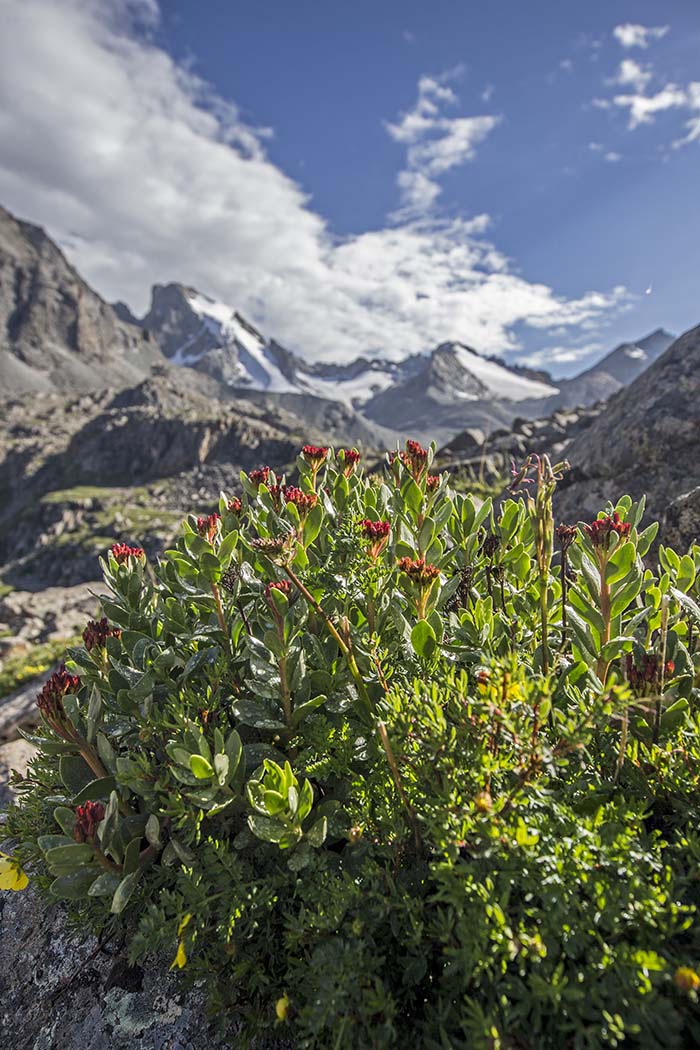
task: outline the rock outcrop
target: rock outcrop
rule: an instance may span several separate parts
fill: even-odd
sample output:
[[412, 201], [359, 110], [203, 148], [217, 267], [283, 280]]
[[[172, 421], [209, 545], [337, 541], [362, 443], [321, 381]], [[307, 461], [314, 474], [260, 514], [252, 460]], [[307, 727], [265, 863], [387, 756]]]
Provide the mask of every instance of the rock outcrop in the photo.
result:
[[157, 343], [139, 327], [124, 320], [85, 283], [55, 244], [41, 228], [18, 220], [0, 206], [0, 387], [6, 397], [9, 393], [90, 390], [106, 386], [121, 386], [136, 382], [163, 358]]

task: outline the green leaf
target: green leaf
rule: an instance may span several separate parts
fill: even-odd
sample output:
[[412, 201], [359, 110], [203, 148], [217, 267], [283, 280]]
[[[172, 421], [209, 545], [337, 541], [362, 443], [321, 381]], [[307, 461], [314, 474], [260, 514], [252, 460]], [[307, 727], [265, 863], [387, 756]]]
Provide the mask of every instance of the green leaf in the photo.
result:
[[50, 889], [54, 896], [65, 899], [82, 900], [89, 892], [90, 887], [100, 875], [100, 869], [93, 867], [78, 870], [69, 874], [61, 875], [52, 882]]
[[70, 837], [71, 841], [74, 841], [73, 836], [76, 820], [75, 811], [64, 806], [59, 806], [54, 811], [54, 818], [66, 835]]
[[60, 835], [54, 834], [52, 835], [42, 835], [37, 838], [37, 844], [42, 852], [46, 852], [59, 846], [70, 845], [75, 841], [67, 835]]
[[107, 799], [112, 791], [116, 789], [116, 782], [113, 776], [91, 780], [72, 800], [72, 804], [76, 806], [88, 800], [96, 800]]
[[248, 816], [248, 825], [251, 831], [257, 838], [267, 842], [278, 843], [284, 834], [286, 826], [283, 822], [270, 817], [255, 813]]
[[80, 867], [84, 864], [91, 864], [94, 860], [94, 848], [86, 842], [72, 842], [67, 846], [55, 846], [45, 854], [46, 862], [50, 868], [56, 864]]
[[323, 705], [327, 699], [326, 695], [320, 695], [296, 706], [293, 712], [293, 725], [296, 727], [311, 713]]
[[161, 846], [160, 839], [160, 823], [158, 817], [154, 814], [150, 814], [146, 822], [145, 831], [145, 836], [150, 845], [157, 847]]
[[121, 881], [119, 874], [108, 872], [104, 872], [89, 886], [88, 893], [88, 897], [113, 896]]
[[324, 816], [313, 824], [310, 829], [306, 832], [306, 839], [312, 846], [317, 848], [323, 845], [327, 834], [328, 826], [327, 818]]
[[97, 732], [96, 737], [96, 742], [98, 754], [107, 771], [113, 774], [116, 772], [116, 754], [105, 734], [101, 732]]
[[266, 730], [277, 730], [286, 728], [279, 704], [259, 699], [247, 698], [237, 700], [233, 706], [234, 715], [242, 724]]
[[110, 910], [114, 914], [120, 914], [124, 909], [135, 889], [141, 875], [141, 870], [136, 870], [125, 876], [120, 882], [113, 896]]
[[421, 659], [428, 660], [432, 657], [437, 648], [437, 639], [434, 631], [428, 620], [419, 620], [414, 626], [411, 632], [411, 642], [414, 650]]
[[197, 754], [190, 755], [190, 768], [195, 777], [201, 780], [210, 778], [214, 776], [214, 769], [207, 759], [202, 756]]
[[59, 774], [67, 790], [72, 795], [76, 795], [94, 778], [94, 774], [85, 760], [78, 755], [63, 755], [59, 761]]
[[97, 686], [93, 686], [90, 696], [88, 707], [87, 720], [87, 740], [91, 743], [95, 738], [96, 729], [102, 708], [102, 698]]

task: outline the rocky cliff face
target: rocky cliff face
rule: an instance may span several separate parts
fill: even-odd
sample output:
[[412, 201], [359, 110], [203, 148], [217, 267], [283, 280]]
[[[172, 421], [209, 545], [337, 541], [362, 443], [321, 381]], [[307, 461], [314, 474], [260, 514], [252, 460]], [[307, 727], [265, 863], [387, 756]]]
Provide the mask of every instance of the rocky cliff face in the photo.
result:
[[628, 492], [635, 500], [647, 494], [647, 520], [661, 520], [665, 541], [681, 548], [700, 538], [700, 398], [700, 326], [682, 335], [647, 370], [603, 404], [590, 409], [560, 410], [540, 420], [521, 420], [485, 439], [481, 433], [466, 431], [454, 438], [440, 453], [441, 465], [465, 477], [484, 476], [493, 483], [507, 480], [511, 458], [520, 463], [529, 452], [546, 453], [556, 460], [567, 458], [572, 466], [557, 489], [555, 512], [559, 519], [574, 522], [593, 518], [608, 502]]
[[16, 219], [0, 206], [0, 388], [6, 393], [90, 390], [104, 386], [122, 386], [142, 378], [163, 358], [157, 345], [140, 327], [124, 321], [85, 283], [42, 229]]
[[698, 377], [700, 373], [700, 325], [684, 334], [648, 369], [629, 386], [611, 398], [589, 429], [572, 440], [568, 453], [573, 468], [561, 487], [560, 504], [562, 514], [573, 518], [586, 516], [608, 499], [627, 491], [636, 498], [647, 492], [649, 516], [663, 518], [672, 501], [700, 484], [700, 406], [698, 396]]

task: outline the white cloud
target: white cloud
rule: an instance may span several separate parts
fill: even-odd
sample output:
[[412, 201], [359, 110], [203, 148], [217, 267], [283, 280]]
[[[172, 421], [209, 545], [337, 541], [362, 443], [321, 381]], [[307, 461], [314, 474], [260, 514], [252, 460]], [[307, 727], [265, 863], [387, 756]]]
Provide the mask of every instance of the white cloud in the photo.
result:
[[604, 156], [604, 160], [609, 163], [615, 163], [619, 162], [622, 158], [621, 154], [615, 151], [607, 151]]
[[492, 99], [493, 95], [495, 89], [493, 84], [487, 84], [481, 94], [481, 98], [483, 102], [488, 103]]
[[[180, 280], [235, 305], [268, 333], [313, 358], [344, 360], [366, 351], [397, 358], [454, 337], [489, 353], [517, 349], [516, 325], [538, 328], [591, 326], [626, 302], [625, 289], [583, 293], [572, 301], [512, 271], [511, 264], [485, 237], [489, 218], [405, 222], [338, 240], [312, 206], [302, 188], [271, 162], [265, 149], [269, 131], [244, 122], [237, 107], [217, 97], [206, 84], [156, 46], [153, 31], [159, 13], [153, 0], [11, 0], [0, 0], [3, 20], [0, 49], [0, 201], [21, 216], [44, 225], [86, 277], [108, 299], [123, 299], [143, 311], [150, 283]], [[452, 87], [434, 80], [423, 84], [423, 107], [399, 121], [397, 138], [409, 149], [425, 145], [402, 190], [428, 208], [435, 177], [469, 156], [486, 129], [461, 116], [424, 136], [421, 121], [441, 121], [441, 108], [452, 103]]]
[[386, 122], [386, 129], [393, 140], [407, 146], [407, 168], [396, 177], [402, 200], [402, 208], [396, 213], [399, 218], [421, 215], [434, 204], [442, 189], [434, 179], [474, 158], [476, 147], [498, 123], [500, 118], [495, 116], [449, 117], [444, 115], [444, 106], [456, 105], [459, 100], [447, 81], [455, 77], [455, 70], [437, 77], [423, 75], [418, 81], [418, 97], [414, 108], [401, 114], [397, 123]]
[[572, 60], [568, 58], [564, 58], [566, 59], [561, 60], [559, 64], [560, 69], [566, 72], [572, 73], [574, 69], [574, 64]]
[[571, 364], [599, 353], [603, 350], [603, 345], [599, 342], [592, 342], [579, 346], [566, 345], [545, 347], [520, 359], [520, 363], [524, 364], [532, 368], [550, 367]]
[[688, 97], [685, 90], [673, 84], [668, 84], [654, 95], [633, 94], [617, 95], [612, 99], [612, 103], [616, 106], [629, 109], [628, 128], [632, 130], [643, 124], [652, 124], [658, 113], [674, 108], [684, 107], [688, 106]]
[[627, 23], [616, 26], [613, 31], [613, 35], [624, 48], [638, 47], [645, 50], [651, 42], [663, 38], [669, 31], [669, 26], [648, 27], [638, 24]]
[[635, 90], [640, 93], [644, 92], [653, 74], [649, 68], [644, 68], [638, 63], [631, 59], [624, 59], [620, 64], [618, 71], [612, 82], [621, 86], [630, 86]]

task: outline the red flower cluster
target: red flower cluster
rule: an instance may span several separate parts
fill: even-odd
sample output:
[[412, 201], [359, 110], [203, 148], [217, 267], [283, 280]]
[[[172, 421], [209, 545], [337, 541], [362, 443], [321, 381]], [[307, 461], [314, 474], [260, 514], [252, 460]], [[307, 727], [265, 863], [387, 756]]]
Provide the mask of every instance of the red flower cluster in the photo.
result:
[[302, 516], [310, 511], [318, 503], [318, 496], [314, 493], [306, 493], [299, 487], [287, 485], [282, 490], [282, 496], [285, 504], [290, 503], [294, 504], [297, 508]]
[[118, 543], [111, 546], [111, 553], [118, 564], [127, 564], [130, 558], [141, 559], [145, 557], [145, 551], [140, 547], [133, 547], [125, 543]]
[[386, 521], [373, 521], [369, 519], [363, 519], [360, 524], [365, 537], [374, 540], [388, 537], [391, 527], [390, 522]]
[[636, 663], [632, 654], [628, 654], [626, 658], [626, 672], [628, 681], [633, 691], [638, 695], [645, 695], [657, 693], [661, 688], [662, 676], [665, 681], [672, 677], [675, 670], [674, 661], [670, 660], [663, 665], [660, 656], [653, 652], [645, 652], [641, 659], [641, 663]]
[[390, 521], [374, 521], [370, 519], [363, 519], [360, 523], [360, 525], [364, 538], [370, 541], [368, 549], [368, 553], [371, 559], [375, 561], [387, 543], [391, 527]]
[[399, 560], [399, 569], [407, 575], [410, 579], [421, 587], [425, 587], [432, 583], [439, 575], [439, 568], [433, 564], [426, 563], [425, 558], [412, 559], [409, 557], [404, 557]]
[[290, 582], [286, 580], [277, 580], [268, 582], [265, 588], [265, 596], [268, 601], [271, 597], [271, 593], [274, 589], [286, 595], [289, 595], [291, 588]]
[[428, 451], [421, 446], [419, 442], [409, 439], [406, 443], [406, 451], [403, 457], [404, 462], [410, 471], [416, 481], [418, 481], [426, 468], [427, 463]]
[[607, 515], [583, 526], [594, 547], [608, 549], [610, 535], [614, 532], [622, 538], [626, 538], [631, 530], [631, 523], [622, 521], [616, 511], [611, 518]]
[[108, 619], [103, 617], [100, 621], [90, 620], [87, 624], [82, 635], [85, 647], [89, 653], [94, 648], [104, 648], [107, 638], [110, 637], [120, 638], [122, 633], [120, 628], [110, 626]]
[[564, 553], [568, 550], [575, 540], [577, 534], [577, 530], [575, 526], [563, 524], [560, 524], [555, 531], [557, 537], [560, 543], [562, 552]]
[[94, 842], [98, 826], [105, 814], [105, 807], [101, 802], [86, 801], [84, 805], [76, 807], [76, 822], [74, 828], [74, 838], [77, 843]]
[[[420, 481], [424, 472], [427, 468], [428, 451], [424, 448], [415, 440], [409, 439], [406, 443], [406, 450], [398, 453], [390, 453], [390, 464], [395, 467], [397, 459], [404, 464], [411, 474], [416, 482]], [[399, 478], [395, 473], [394, 477], [397, 485], [399, 484]]]
[[440, 475], [428, 475], [426, 481], [426, 487], [429, 492], [433, 492], [437, 490], [440, 484]]
[[269, 466], [264, 466], [264, 467], [252, 470], [248, 476], [250, 481], [253, 485], [258, 486], [261, 484], [267, 485], [270, 477], [271, 470]]
[[207, 539], [212, 544], [219, 531], [221, 519], [219, 514], [215, 512], [205, 517], [201, 516], [197, 518], [197, 530], [200, 536]]
[[57, 731], [65, 724], [66, 720], [63, 698], [67, 693], [74, 693], [81, 687], [81, 679], [76, 675], [70, 674], [66, 669], [64, 664], [61, 664], [57, 671], [52, 674], [42, 688], [37, 697], [37, 705], [49, 725]]
[[239, 497], [233, 497], [227, 504], [227, 510], [232, 513], [239, 514], [242, 509], [242, 503]]
[[302, 455], [313, 468], [318, 469], [325, 460], [328, 452], [328, 447], [321, 447], [310, 445], [305, 445], [302, 449]]
[[346, 477], [351, 475], [355, 467], [360, 460], [361, 456], [358, 450], [353, 448], [354, 449], [345, 449], [339, 450], [338, 458], [341, 458], [341, 453], [344, 466], [344, 473]]

